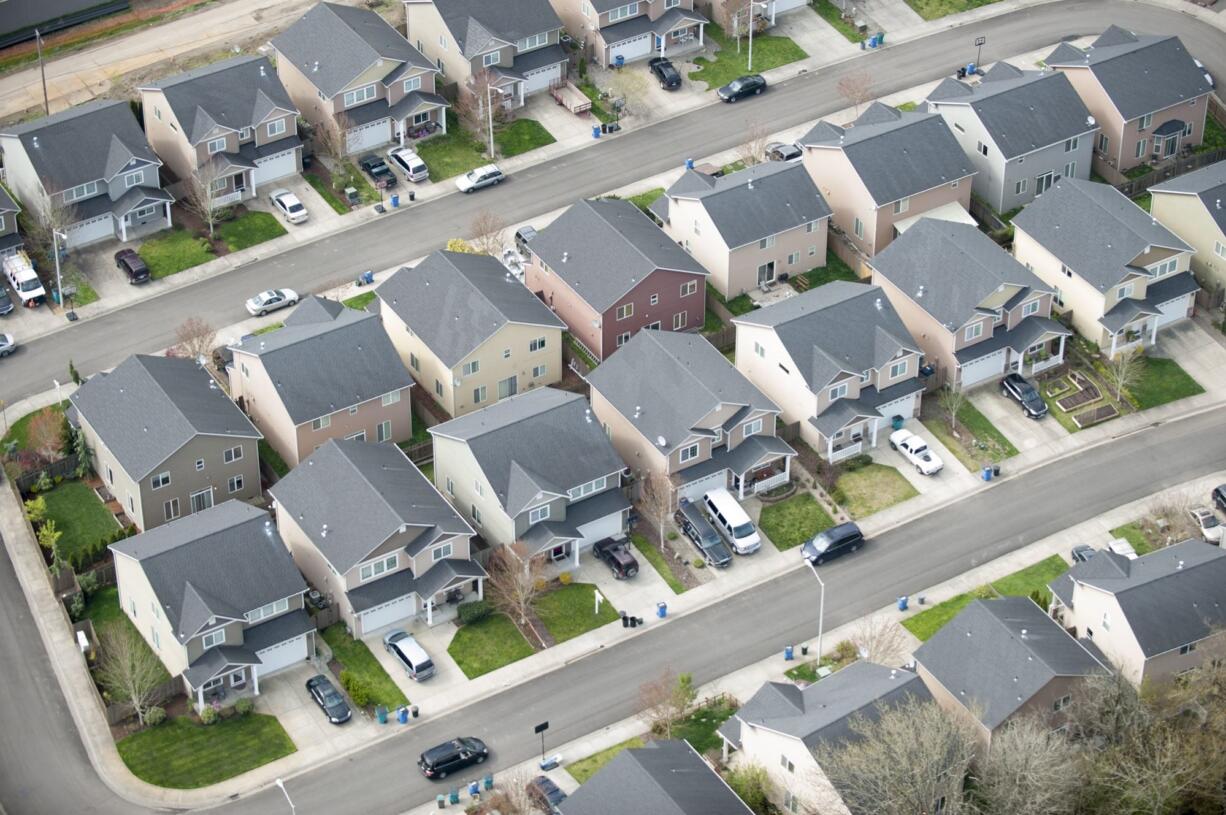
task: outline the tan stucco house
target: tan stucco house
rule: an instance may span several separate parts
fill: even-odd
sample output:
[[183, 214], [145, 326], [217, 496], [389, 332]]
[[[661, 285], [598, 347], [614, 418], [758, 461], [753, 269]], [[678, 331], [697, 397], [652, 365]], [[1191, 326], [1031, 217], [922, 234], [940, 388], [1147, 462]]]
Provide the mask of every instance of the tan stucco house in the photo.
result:
[[694, 10], [694, 0], [550, 0], [572, 38], [580, 44], [582, 53], [586, 59], [602, 66], [615, 66], [650, 57], [673, 57], [701, 50], [704, 46], [704, 29], [709, 20], [702, 14]]
[[1220, 305], [1226, 292], [1226, 171], [1226, 160], [1190, 173], [1176, 177], [1149, 188], [1152, 198], [1150, 211], [1153, 217], [1164, 224], [1194, 250], [1190, 263], [1192, 272], [1200, 286], [1210, 294], [1212, 303]]

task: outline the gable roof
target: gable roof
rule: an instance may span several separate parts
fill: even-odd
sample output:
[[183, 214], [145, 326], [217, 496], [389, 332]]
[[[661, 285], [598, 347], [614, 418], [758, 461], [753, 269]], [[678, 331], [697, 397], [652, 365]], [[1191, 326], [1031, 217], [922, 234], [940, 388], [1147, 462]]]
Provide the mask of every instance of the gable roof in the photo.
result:
[[1028, 597], [1005, 597], [992, 600], [975, 600], [916, 650], [915, 658], [950, 694], [976, 715], [989, 730], [994, 730], [1056, 678], [1092, 676], [1105, 672], [1107, 668]]
[[581, 200], [571, 206], [532, 240], [532, 252], [594, 309], [604, 312], [658, 268], [704, 275], [709, 273], [631, 202], [617, 199]]
[[1103, 292], [1129, 274], [1129, 265], [1150, 246], [1169, 248], [1178, 251], [1192, 251], [1191, 247], [1151, 216], [1110, 185], [1065, 177], [1061, 179], [1013, 218], [1014, 226], [1022, 229], [1075, 273]]
[[1086, 67], [1092, 72], [1125, 120], [1130, 120], [1212, 92], [1203, 70], [1198, 68], [1178, 37], [1171, 35], [1153, 35], [1137, 34], [1112, 25], [1086, 50], [1064, 42], [1046, 58], [1046, 65], [1055, 68], [1071, 68]]
[[268, 59], [261, 56], [244, 56], [226, 60], [172, 77], [151, 83], [148, 88], [162, 91], [191, 144], [197, 144], [218, 128], [238, 131], [246, 127], [257, 127], [276, 109], [297, 114], [297, 110]]
[[21, 208], [8, 193], [3, 186], [0, 186], [0, 213], [20, 212]]
[[295, 314], [277, 331], [252, 337], [231, 347], [233, 354], [249, 354], [259, 358], [291, 420], [297, 425], [412, 385], [413, 380], [383, 328], [378, 315], [344, 308], [334, 315], [321, 305], [302, 315]]
[[1226, 159], [1187, 174], [1180, 175], [1149, 188], [1151, 193], [1160, 193], [1190, 194], [1198, 196], [1210, 216], [1216, 223], [1221, 231], [1226, 235]]
[[542, 492], [565, 496], [570, 488], [625, 469], [625, 465], [617, 454], [599, 423], [593, 420], [586, 400], [580, 395], [546, 387], [532, 390], [501, 400], [490, 406], [430, 428], [431, 435], [456, 439], [466, 443], [507, 514], [513, 517], [538, 501]]
[[453, 367], [506, 325], [514, 323], [562, 329], [566, 326], [544, 303], [509, 273], [497, 259], [489, 256], [436, 250], [413, 268], [401, 267], [376, 290], [380, 302], [404, 321], [446, 366]]
[[271, 41], [273, 46], [327, 96], [334, 96], [381, 60], [388, 62], [388, 73], [398, 69], [402, 63], [432, 70], [436, 67], [378, 14], [370, 10], [324, 2], [317, 4]]
[[846, 129], [825, 121], [820, 122], [797, 142], [804, 148], [835, 148], [843, 150], [877, 207], [974, 174], [975, 169], [940, 115], [935, 113], [904, 112], [875, 101]]
[[497, 40], [513, 44], [529, 36], [562, 28], [563, 25], [548, 0], [502, 0], [494, 4], [486, 0], [432, 0], [434, 5], [465, 58], [471, 58], [498, 46]]
[[598, 391], [652, 444], [664, 438], [664, 450], [671, 450], [693, 434], [698, 422], [723, 404], [743, 406], [747, 411], [736, 413], [733, 418], [745, 419], [751, 412], [764, 411], [779, 412], [779, 408], [730, 363], [713, 345], [699, 335], [660, 331], [642, 331], [588, 375], [589, 384]]
[[811, 390], [824, 388], [842, 371], [859, 374], [870, 368], [878, 368], [896, 357], [901, 350], [918, 351], [918, 346], [880, 287], [845, 281], [835, 281], [734, 319], [735, 324], [763, 326], [774, 330]]
[[130, 477], [138, 482], [199, 434], [233, 439], [257, 439], [262, 437], [247, 417], [226, 395], [209, 374], [193, 360], [133, 354], [110, 372], [89, 377], [69, 398], [75, 410], [93, 429]]
[[181, 643], [209, 626], [211, 618], [243, 619], [246, 613], [270, 603], [306, 591], [307, 586], [266, 511], [236, 500], [229, 500], [200, 512], [196, 512], [109, 546], [115, 553], [138, 560], [176, 637]]

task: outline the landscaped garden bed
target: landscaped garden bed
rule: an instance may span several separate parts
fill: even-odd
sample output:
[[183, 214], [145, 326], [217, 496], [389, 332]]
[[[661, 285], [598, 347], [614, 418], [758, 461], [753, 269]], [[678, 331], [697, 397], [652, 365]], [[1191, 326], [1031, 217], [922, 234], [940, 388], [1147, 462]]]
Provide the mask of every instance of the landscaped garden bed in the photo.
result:
[[823, 673], [819, 673], [819, 668], [828, 671], [824, 676], [828, 676], [859, 659], [856, 647], [850, 640], [844, 640], [837, 644], [833, 653], [828, 656], [823, 656], [818, 660], [812, 660], [800, 663], [788, 669], [784, 673], [787, 678], [797, 682], [811, 684], [823, 679]]
[[1106, 421], [1119, 416], [1119, 411], [1113, 404], [1107, 404], [1092, 408], [1073, 415], [1072, 420], [1078, 427], [1083, 429]]

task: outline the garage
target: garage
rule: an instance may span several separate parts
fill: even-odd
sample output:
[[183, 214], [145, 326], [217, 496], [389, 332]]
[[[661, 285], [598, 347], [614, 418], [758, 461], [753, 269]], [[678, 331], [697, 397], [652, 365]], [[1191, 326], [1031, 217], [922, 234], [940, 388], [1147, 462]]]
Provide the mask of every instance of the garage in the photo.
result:
[[97, 241], [114, 237], [115, 232], [112, 214], [108, 213], [78, 223], [68, 228], [66, 245], [70, 248], [75, 248]]
[[561, 68], [563, 63], [556, 64], [524, 73], [525, 82], [523, 91], [525, 96], [547, 90], [554, 81], [560, 81], [562, 77]]
[[961, 365], [960, 388], [969, 388], [1003, 374], [1006, 358], [1006, 349], [1001, 349], [983, 357]]
[[618, 56], [622, 56], [625, 62], [628, 62], [648, 56], [651, 52], [652, 38], [648, 32], [643, 34], [615, 44], [611, 44], [608, 48], [610, 65], [615, 64]]
[[773, 0], [771, 7], [767, 11], [767, 17], [771, 17], [808, 5], [808, 0]]
[[298, 173], [297, 148], [285, 152], [255, 160], [256, 167], [254, 173], [254, 184], [257, 189], [263, 184]]
[[282, 669], [306, 660], [309, 654], [308, 643], [310, 633], [305, 633], [295, 638], [256, 652], [261, 662], [259, 671], [261, 678]]
[[728, 487], [728, 473], [726, 469], [704, 476], [679, 487], [677, 493], [679, 497], [684, 497], [691, 501], [697, 501], [707, 492], [713, 489]]
[[1174, 322], [1187, 317], [1192, 306], [1194, 294], [1187, 294], [1158, 305], [1160, 314], [1156, 316], [1157, 327], [1161, 328]]
[[373, 607], [359, 615], [361, 632], [365, 634], [383, 627], [406, 619], [415, 613], [415, 606], [412, 595], [407, 595]]
[[388, 143], [392, 140], [392, 123], [390, 117], [358, 127], [352, 128], [347, 132], [346, 142], [349, 153], [356, 153]]
[[879, 405], [877, 409], [881, 416], [888, 418], [901, 415], [904, 419], [910, 419], [915, 416], [916, 408], [919, 403], [920, 393], [916, 392], [899, 399]]
[[575, 543], [581, 548], [587, 548], [597, 541], [613, 537], [621, 537], [624, 533], [624, 512], [620, 511], [598, 519], [588, 524], [577, 527], [581, 537]]

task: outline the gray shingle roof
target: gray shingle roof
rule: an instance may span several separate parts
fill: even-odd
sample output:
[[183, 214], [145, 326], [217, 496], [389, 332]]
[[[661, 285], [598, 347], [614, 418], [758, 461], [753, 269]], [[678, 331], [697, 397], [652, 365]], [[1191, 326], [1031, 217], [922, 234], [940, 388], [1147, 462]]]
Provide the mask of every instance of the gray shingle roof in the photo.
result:
[[139, 561], [178, 640], [182, 642], [209, 625], [210, 618], [242, 619], [246, 613], [274, 601], [304, 592], [307, 587], [267, 512], [239, 501], [231, 500], [155, 528], [110, 546], [111, 550]]
[[1222, 232], [1226, 234], [1226, 159], [1190, 173], [1176, 177], [1149, 188], [1151, 193], [1161, 192], [1196, 195]]
[[994, 730], [1053, 680], [1060, 677], [1083, 677], [1104, 673], [1107, 669], [1028, 597], [1005, 597], [992, 600], [975, 600], [916, 650], [915, 658], [956, 699], [979, 716], [981, 722], [990, 730]]
[[380, 302], [404, 321], [446, 366], [453, 367], [506, 325], [512, 323], [565, 329], [565, 324], [530, 291], [514, 278], [498, 260], [489, 256], [436, 250], [414, 268], [401, 268], [376, 290]]
[[0, 187], [0, 213], [18, 212], [22, 210], [3, 187]]
[[797, 142], [804, 147], [839, 148], [845, 153], [877, 207], [974, 174], [974, 168], [940, 115], [935, 113], [902, 112], [875, 101], [856, 121], [854, 126], [845, 129], [828, 122], [820, 122]]
[[255, 336], [230, 348], [235, 355], [250, 354], [260, 359], [292, 421], [297, 425], [412, 385], [413, 380], [383, 328], [378, 315], [345, 308], [332, 317], [322, 308], [303, 316], [295, 314], [278, 331]]
[[562, 28], [562, 23], [547, 0], [503, 0], [494, 4], [484, 0], [434, 0], [434, 5], [465, 57], [470, 58], [496, 46], [492, 41], [496, 38], [513, 44], [529, 36]]
[[1023, 209], [1013, 220], [1014, 226], [1023, 230], [1074, 272], [1102, 292], [1113, 286], [1130, 273], [1129, 265], [1150, 246], [1191, 252], [1190, 247], [1164, 226], [1110, 185], [1063, 177], [1045, 193]]
[[441, 536], [474, 534], [471, 528], [396, 445], [331, 439], [271, 488], [271, 494], [336, 569], [343, 573], [364, 559], [405, 525], [424, 529], [410, 544], [410, 554], [414, 554]]
[[532, 252], [597, 311], [604, 312], [654, 271], [661, 268], [704, 275], [709, 273], [631, 202], [617, 199], [601, 200], [582, 200], [571, 206], [532, 240]]
[[1212, 89], [1179, 38], [1171, 35], [1139, 35], [1112, 25], [1086, 51], [1064, 42], [1046, 58], [1047, 65], [1054, 68], [1088, 66], [1126, 121], [1209, 93]]
[[94, 430], [131, 478], [140, 481], [196, 436], [205, 435], [236, 439], [262, 438], [250, 421], [208, 374], [194, 360], [141, 355], [133, 355], [109, 372], [89, 377], [69, 398], [78, 413]]

